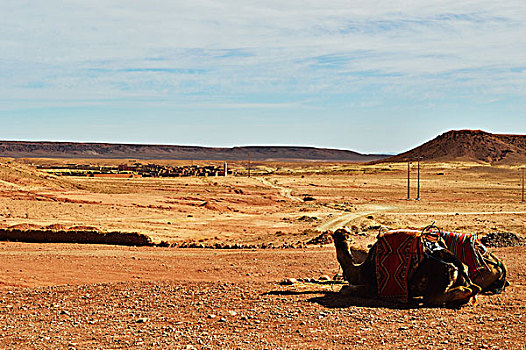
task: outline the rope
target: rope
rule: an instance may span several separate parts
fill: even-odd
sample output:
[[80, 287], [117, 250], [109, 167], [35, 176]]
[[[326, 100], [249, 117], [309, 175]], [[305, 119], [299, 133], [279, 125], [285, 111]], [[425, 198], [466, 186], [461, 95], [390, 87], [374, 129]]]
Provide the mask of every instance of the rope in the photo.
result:
[[[433, 241], [435, 241], [439, 239], [440, 234], [441, 230], [435, 225], [436, 221], [433, 221], [433, 223], [427, 226], [423, 229], [421, 234], [425, 239], [429, 241], [428, 237], [433, 237]], [[434, 228], [435, 228], [435, 230], [431, 230]]]

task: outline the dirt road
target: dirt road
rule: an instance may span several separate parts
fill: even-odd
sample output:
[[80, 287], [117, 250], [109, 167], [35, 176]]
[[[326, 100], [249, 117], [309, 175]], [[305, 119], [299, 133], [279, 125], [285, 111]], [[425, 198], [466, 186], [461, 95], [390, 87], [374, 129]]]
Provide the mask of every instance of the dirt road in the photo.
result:
[[278, 189], [281, 196], [296, 202], [302, 202], [302, 199], [298, 197], [292, 195], [292, 189], [281, 186], [274, 184], [267, 180], [261, 177], [255, 177], [253, 178], [268, 186], [275, 189]]
[[323, 223], [316, 227], [316, 230], [324, 232], [324, 231], [331, 230], [333, 231], [337, 229], [348, 225], [354, 220], [361, 217], [371, 215], [383, 211], [395, 209], [396, 208], [392, 206], [382, 205], [366, 205], [362, 206], [360, 211], [353, 212], [349, 213], [345, 213], [337, 216], [333, 219]]

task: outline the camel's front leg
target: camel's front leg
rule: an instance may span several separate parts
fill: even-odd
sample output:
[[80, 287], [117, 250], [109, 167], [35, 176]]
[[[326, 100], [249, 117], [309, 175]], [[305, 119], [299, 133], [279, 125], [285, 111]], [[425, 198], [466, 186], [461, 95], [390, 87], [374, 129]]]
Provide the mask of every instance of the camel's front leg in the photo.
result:
[[343, 286], [340, 290], [340, 293], [344, 295], [359, 297], [366, 298], [372, 298], [376, 297], [377, 293], [376, 288], [375, 286], [365, 285], [354, 285], [350, 284], [350, 285]]
[[467, 282], [468, 286], [464, 285], [453, 287], [461, 276], [459, 276], [459, 272], [456, 266], [451, 263], [439, 262], [436, 260], [428, 260], [428, 270], [429, 276], [428, 283], [424, 297], [424, 303], [431, 306], [459, 306], [468, 302], [470, 299], [481, 291], [480, 287], [474, 284]]

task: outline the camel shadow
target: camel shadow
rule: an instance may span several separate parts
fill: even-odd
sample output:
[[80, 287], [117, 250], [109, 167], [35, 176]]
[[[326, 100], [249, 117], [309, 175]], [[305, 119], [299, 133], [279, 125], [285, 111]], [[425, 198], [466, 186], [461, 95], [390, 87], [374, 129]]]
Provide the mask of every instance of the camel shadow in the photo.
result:
[[357, 307], [380, 308], [384, 308], [400, 310], [414, 309], [422, 307], [419, 303], [413, 302], [405, 304], [397, 302], [375, 298], [365, 298], [346, 295], [336, 292], [325, 292], [324, 295], [307, 299], [307, 302], [316, 303], [327, 308], [348, 308], [353, 306]]
[[272, 291], [264, 293], [263, 295], [293, 296], [296, 295], [318, 295], [322, 294], [322, 296], [317, 296], [306, 299], [305, 302], [315, 303], [327, 308], [333, 309], [342, 308], [357, 307], [380, 308], [384, 308], [400, 310], [414, 309], [424, 307], [419, 301], [412, 301], [406, 304], [392, 301], [375, 298], [365, 298], [341, 294], [341, 293], [333, 291], [294, 291], [286, 290], [284, 291]]

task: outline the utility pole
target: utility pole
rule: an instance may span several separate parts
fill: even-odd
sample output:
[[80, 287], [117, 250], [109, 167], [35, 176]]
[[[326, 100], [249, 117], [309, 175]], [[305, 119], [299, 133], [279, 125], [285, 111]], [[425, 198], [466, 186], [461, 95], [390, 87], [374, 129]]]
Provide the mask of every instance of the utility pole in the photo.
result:
[[423, 157], [418, 156], [417, 159], [417, 196], [416, 200], [420, 200], [420, 159]]
[[526, 168], [522, 167], [524, 168], [521, 168], [522, 172], [522, 198], [521, 203], [525, 203], [525, 170]]
[[251, 167], [250, 160], [250, 153], [248, 153], [248, 175], [249, 179], [251, 177], [250, 172], [250, 165]]
[[410, 200], [410, 166], [411, 162], [409, 158], [408, 160], [407, 169], [407, 200]]

